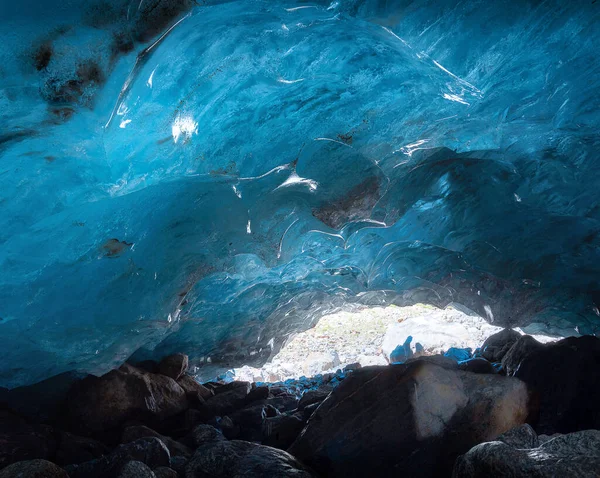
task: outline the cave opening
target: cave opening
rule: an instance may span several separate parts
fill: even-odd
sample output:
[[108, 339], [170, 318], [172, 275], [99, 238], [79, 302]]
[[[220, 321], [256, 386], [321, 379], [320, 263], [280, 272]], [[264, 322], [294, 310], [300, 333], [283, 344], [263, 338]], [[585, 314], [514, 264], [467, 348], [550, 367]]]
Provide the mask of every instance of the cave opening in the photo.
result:
[[600, 466], [600, 203], [600, 100], [600, 3], [526, 0], [125, 0], [0, 0], [0, 478], [19, 476], [65, 478], [334, 477], [394, 476], [474, 478], [479, 476], [596, 477]]

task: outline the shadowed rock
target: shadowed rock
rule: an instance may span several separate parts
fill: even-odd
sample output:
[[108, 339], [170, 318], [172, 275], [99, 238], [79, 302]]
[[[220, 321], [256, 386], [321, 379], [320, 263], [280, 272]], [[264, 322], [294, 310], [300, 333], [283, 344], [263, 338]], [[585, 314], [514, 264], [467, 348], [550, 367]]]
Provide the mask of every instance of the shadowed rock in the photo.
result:
[[409, 364], [384, 367], [368, 367], [356, 371], [336, 388], [310, 418], [307, 425], [289, 451], [325, 476], [396, 476], [401, 473], [414, 477], [448, 476], [456, 457], [477, 443], [494, 438], [524, 421], [527, 415], [527, 389], [521, 381], [494, 375], [475, 374], [443, 368], [424, 361], [417, 360]]
[[458, 458], [452, 476], [456, 478], [478, 478], [483, 476], [496, 477], [525, 477], [545, 478], [564, 477], [597, 478], [600, 467], [600, 430], [587, 430], [556, 437], [537, 447], [521, 449], [499, 441], [479, 444], [464, 455]]
[[36, 460], [24, 461], [20, 461], [0, 470], [0, 478], [69, 478], [69, 475], [62, 469], [50, 462], [42, 459], [34, 459]]
[[90, 376], [75, 384], [69, 394], [68, 401], [68, 409], [71, 422], [78, 428], [91, 431], [103, 431], [119, 425], [128, 419], [139, 417], [149, 417], [161, 419], [174, 415], [183, 411], [189, 406], [185, 391], [171, 378], [158, 374], [145, 373], [127, 364], [118, 370], [114, 370], [101, 377]]
[[510, 349], [514, 343], [515, 343], [521, 338], [521, 334], [511, 329], [503, 329], [503, 330], [487, 338], [481, 347], [482, 356], [490, 362], [499, 362]]
[[35, 459], [52, 459], [56, 450], [57, 444], [52, 427], [38, 424], [31, 425], [21, 418], [7, 411], [0, 410], [0, 468], [16, 462]]
[[600, 377], [598, 373], [600, 366], [600, 339], [593, 336], [583, 336], [564, 339], [554, 343], [538, 347], [524, 358], [514, 375], [526, 383], [534, 393], [539, 405], [539, 413], [533, 417], [533, 426], [539, 434], [565, 433], [592, 428], [596, 429], [600, 428]]
[[131, 461], [138, 461], [147, 465], [151, 468], [170, 465], [170, 455], [168, 449], [160, 439], [154, 438], [142, 438], [131, 443], [120, 445], [108, 455], [95, 460], [77, 465], [70, 465], [65, 468], [68, 473], [70, 478], [109, 478], [118, 475], [124, 466]]
[[169, 377], [177, 381], [187, 371], [189, 362], [188, 356], [184, 354], [175, 354], [166, 357], [162, 359], [158, 365], [158, 373]]
[[139, 461], [130, 461], [124, 465], [121, 471], [118, 476], [118, 478], [156, 478], [156, 476], [153, 472], [147, 465]]
[[524, 359], [533, 352], [543, 347], [543, 345], [534, 338], [528, 335], [524, 335], [518, 339], [504, 356], [502, 359], [502, 366], [507, 375], [511, 376], [515, 374]]
[[190, 449], [181, 443], [169, 437], [164, 436], [153, 430], [145, 426], [131, 426], [124, 429], [122, 439], [122, 444], [133, 442], [141, 438], [154, 437], [159, 438], [168, 448], [171, 456], [183, 456], [188, 458], [194, 453]]
[[186, 468], [186, 478], [239, 478], [244, 477], [261, 478], [280, 477], [309, 478], [314, 476], [296, 458], [282, 450], [243, 441], [218, 441], [205, 444], [198, 449]]
[[537, 434], [529, 424], [525, 424], [514, 428], [503, 434], [497, 438], [497, 441], [501, 441], [514, 448], [535, 448], [539, 446], [539, 442]]

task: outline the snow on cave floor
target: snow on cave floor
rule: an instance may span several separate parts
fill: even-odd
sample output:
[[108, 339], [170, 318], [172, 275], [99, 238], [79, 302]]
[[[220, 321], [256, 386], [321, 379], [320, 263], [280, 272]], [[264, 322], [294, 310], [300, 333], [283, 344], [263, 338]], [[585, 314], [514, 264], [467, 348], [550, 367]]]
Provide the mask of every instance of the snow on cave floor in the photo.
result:
[[[403, 343], [409, 335], [413, 337], [411, 346], [414, 352], [416, 343], [421, 343], [427, 355], [443, 353], [451, 347], [475, 349], [483, 344], [486, 338], [499, 331], [501, 327], [493, 326], [479, 316], [459, 305], [450, 305], [444, 310], [428, 305], [418, 304], [407, 307], [389, 306], [357, 309], [330, 314], [321, 318], [315, 327], [291, 337], [281, 350], [261, 368], [245, 366], [228, 371], [221, 379], [257, 382], [277, 382], [333, 372], [351, 364], [359, 363], [363, 366], [388, 364], [387, 357], [396, 346]], [[522, 333], [528, 333], [541, 342], [554, 341], [569, 335], [576, 335], [576, 331], [549, 329], [543, 324], [535, 323], [527, 327], [514, 329]]]

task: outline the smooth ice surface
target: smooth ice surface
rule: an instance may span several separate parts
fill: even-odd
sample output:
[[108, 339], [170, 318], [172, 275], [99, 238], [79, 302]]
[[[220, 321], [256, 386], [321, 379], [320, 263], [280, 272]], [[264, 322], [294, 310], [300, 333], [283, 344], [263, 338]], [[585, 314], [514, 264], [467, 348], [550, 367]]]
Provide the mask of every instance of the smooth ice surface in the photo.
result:
[[292, 332], [310, 327], [320, 316], [354, 302], [371, 305], [427, 303], [442, 307], [453, 301], [464, 304], [496, 325], [538, 323], [587, 334], [597, 331], [600, 299], [599, 204], [600, 3], [551, 1], [293, 1], [106, 0], [101, 2], [0, 1], [0, 385], [14, 387], [74, 368], [100, 374], [134, 354], [138, 359], [178, 352], [225, 366], [264, 362]]

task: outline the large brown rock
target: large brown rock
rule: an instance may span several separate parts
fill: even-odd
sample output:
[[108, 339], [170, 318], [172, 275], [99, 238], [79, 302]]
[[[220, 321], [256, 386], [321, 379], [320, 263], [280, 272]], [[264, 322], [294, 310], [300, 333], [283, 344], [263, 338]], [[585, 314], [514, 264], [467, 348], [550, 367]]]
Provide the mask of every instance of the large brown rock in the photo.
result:
[[430, 477], [447, 476], [451, 472], [454, 459], [478, 443], [489, 440], [524, 422], [528, 412], [528, 396], [526, 386], [519, 380], [495, 375], [477, 374], [444, 368], [428, 362], [419, 360], [406, 364], [401, 364], [384, 367], [367, 367], [356, 371], [338, 386], [312, 415], [301, 434], [288, 451], [323, 475], [335, 477], [392, 476]]
[[184, 375], [188, 368], [189, 364], [189, 359], [187, 355], [179, 353], [168, 356], [162, 359], [158, 365], [157, 371], [161, 374], [169, 377], [175, 380], [177, 380]]
[[50, 462], [42, 459], [33, 459], [35, 460], [17, 462], [0, 470], [0, 478], [69, 478], [69, 475], [62, 469]]
[[213, 392], [199, 383], [192, 377], [188, 375], [182, 375], [176, 382], [185, 390], [188, 395], [188, 397], [192, 396], [194, 398], [198, 397], [198, 401], [199, 399], [206, 400], [213, 396]]
[[118, 370], [114, 370], [101, 377], [89, 376], [74, 385], [68, 395], [68, 411], [73, 426], [83, 431], [97, 432], [107, 430], [117, 426], [129, 419], [138, 418], [143, 419], [152, 418], [160, 420], [184, 411], [189, 405], [185, 391], [174, 379], [163, 375], [147, 373], [128, 364]]
[[199, 448], [187, 465], [185, 478], [241, 478], [245, 477], [252, 478], [310, 478], [314, 476], [294, 457], [282, 450], [260, 445], [254, 443], [234, 440], [235, 441], [214, 441], [207, 443]]
[[497, 441], [479, 444], [457, 459], [453, 474], [453, 478], [507, 477], [534, 478], [556, 478], [561, 477], [598, 478], [600, 468], [600, 430], [586, 430], [556, 437], [535, 448], [518, 448], [503, 442]]
[[572, 337], [539, 347], [524, 358], [514, 375], [526, 383], [534, 393], [534, 397], [539, 403], [539, 413], [532, 418], [532, 423], [537, 432], [541, 434], [565, 433], [588, 429], [600, 429], [600, 373], [600, 339], [593, 336], [584, 336], [580, 337]]

